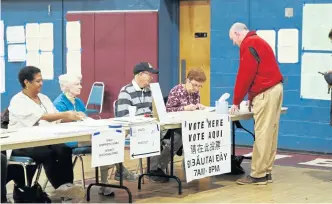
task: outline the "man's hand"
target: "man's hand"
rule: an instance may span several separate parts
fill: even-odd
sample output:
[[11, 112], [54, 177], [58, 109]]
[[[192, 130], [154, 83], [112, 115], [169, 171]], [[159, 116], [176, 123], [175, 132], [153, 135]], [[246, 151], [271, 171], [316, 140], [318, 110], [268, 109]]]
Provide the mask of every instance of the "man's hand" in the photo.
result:
[[231, 108], [230, 113], [232, 115], [234, 115], [234, 113], [239, 111], [239, 107], [240, 106], [236, 105], [233, 104]]

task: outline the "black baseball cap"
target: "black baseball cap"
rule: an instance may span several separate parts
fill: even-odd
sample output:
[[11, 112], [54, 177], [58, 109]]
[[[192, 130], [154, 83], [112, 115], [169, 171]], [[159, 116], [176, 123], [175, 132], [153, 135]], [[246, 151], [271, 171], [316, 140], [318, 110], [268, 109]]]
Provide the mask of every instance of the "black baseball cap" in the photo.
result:
[[148, 62], [140, 62], [140, 63], [135, 65], [133, 69], [133, 71], [134, 75], [138, 74], [138, 73], [146, 71], [151, 73], [154, 74], [158, 74], [159, 72], [158, 70], [153, 68]]

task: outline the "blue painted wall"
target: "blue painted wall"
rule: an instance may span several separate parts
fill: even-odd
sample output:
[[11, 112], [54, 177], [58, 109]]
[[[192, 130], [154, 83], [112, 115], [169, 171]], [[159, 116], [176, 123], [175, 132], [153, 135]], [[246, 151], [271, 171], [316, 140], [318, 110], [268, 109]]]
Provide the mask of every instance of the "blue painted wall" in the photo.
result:
[[[215, 101], [218, 97], [225, 92], [233, 93], [233, 88], [235, 81], [238, 65], [238, 57], [239, 59], [238, 47], [235, 47], [229, 39], [229, 29], [234, 22], [243, 22], [251, 29], [255, 30], [262, 29], [272, 29], [277, 30], [283, 28], [295, 28], [299, 29], [299, 51], [301, 54], [302, 12], [302, 7], [304, 2], [309, 3], [332, 3], [332, 0], [323, 0], [317, 1], [311, 0], [280, 0], [276, 1], [258, 0], [211, 0], [211, 102]], [[301, 61], [301, 56], [299, 63], [293, 64], [280, 64], [280, 68], [285, 78], [284, 91], [284, 106], [289, 107], [288, 114], [281, 116], [281, 123], [279, 135], [279, 148], [332, 153], [332, 128], [328, 125], [329, 119], [329, 101], [313, 100], [300, 99]], [[248, 145], [252, 145], [253, 141], [250, 135], [237, 131], [237, 144]], [[294, 16], [291, 18], [284, 18], [285, 8], [294, 8]], [[253, 125], [252, 121], [242, 123], [250, 129]]]
[[[44, 80], [43, 92], [53, 99], [61, 92], [58, 83], [58, 76], [65, 72], [66, 68], [65, 41], [65, 17], [68, 11], [106, 10], [159, 10], [159, 58], [160, 80], [162, 91], [166, 94], [177, 82], [178, 77], [170, 77], [179, 75], [177, 71], [178, 67], [177, 59], [178, 55], [178, 47], [173, 42], [178, 40], [178, 8], [179, 2], [176, 0], [88, 0], [90, 1], [82, 0], [14, 0], [1, 0], [1, 17], [5, 24], [5, 26], [22, 25], [35, 22], [50, 22], [54, 23], [54, 76], [54, 80]], [[26, 63], [8, 63], [6, 57], [6, 92], [1, 95], [1, 110], [8, 106], [11, 97], [21, 90], [17, 79], [17, 75], [19, 71]], [[51, 13], [48, 15], [48, 6], [51, 5]], [[4, 50], [7, 52], [7, 45]]]

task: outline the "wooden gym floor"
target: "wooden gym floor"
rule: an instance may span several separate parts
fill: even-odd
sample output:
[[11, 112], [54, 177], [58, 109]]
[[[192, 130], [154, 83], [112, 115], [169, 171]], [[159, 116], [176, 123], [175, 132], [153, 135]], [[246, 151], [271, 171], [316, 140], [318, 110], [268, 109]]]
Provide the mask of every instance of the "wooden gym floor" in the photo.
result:
[[[198, 181], [193, 181], [188, 184], [185, 181], [180, 157], [176, 157], [175, 174], [183, 181], [183, 195], [177, 195], [177, 183], [173, 180], [169, 183], [164, 184], [156, 183], [150, 183], [146, 177], [141, 191], [137, 191], [137, 182], [129, 182], [125, 181], [124, 184], [131, 190], [133, 197], [133, 202], [140, 203], [234, 203], [302, 203], [332, 203], [332, 156], [305, 154], [297, 154], [285, 152], [279, 152], [276, 159], [276, 163], [273, 172], [273, 177], [274, 183], [263, 186], [256, 186], [252, 185], [242, 186], [236, 184], [235, 181], [240, 176], [224, 175], [202, 179]], [[98, 187], [92, 188], [90, 203], [124, 203], [128, 202], [127, 193], [123, 190], [115, 189], [115, 198], [107, 198], [98, 194]], [[84, 159], [86, 186], [94, 181], [94, 170], [90, 165], [90, 157], [86, 156]], [[125, 166], [129, 169], [135, 171], [137, 160], [129, 160], [129, 151], [126, 151]], [[75, 183], [81, 186], [81, 174], [80, 163], [78, 162], [75, 168]], [[244, 160], [242, 166], [248, 174], [250, 169], [250, 160]], [[248, 154], [251, 150], [247, 148], [237, 148], [237, 154]], [[10, 199], [13, 186], [12, 182], [7, 185], [8, 193]], [[54, 190], [49, 184], [46, 190], [48, 193]], [[43, 174], [40, 180], [41, 185], [44, 183], [45, 175]], [[115, 179], [110, 182], [116, 183]]]

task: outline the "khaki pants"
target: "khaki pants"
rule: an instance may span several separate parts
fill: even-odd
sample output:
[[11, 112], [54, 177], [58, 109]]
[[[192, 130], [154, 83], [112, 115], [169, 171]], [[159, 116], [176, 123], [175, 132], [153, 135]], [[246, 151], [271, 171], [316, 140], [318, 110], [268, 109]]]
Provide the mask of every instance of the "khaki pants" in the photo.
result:
[[258, 178], [265, 177], [267, 173], [271, 173], [275, 158], [277, 150], [278, 137], [279, 123], [283, 98], [283, 84], [279, 83], [255, 97], [252, 102], [253, 108], [254, 117], [255, 125], [255, 140], [253, 148], [252, 160], [251, 167], [251, 177]]

